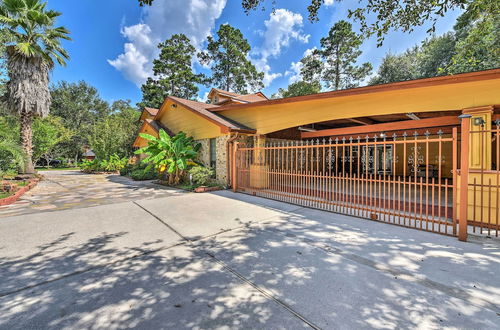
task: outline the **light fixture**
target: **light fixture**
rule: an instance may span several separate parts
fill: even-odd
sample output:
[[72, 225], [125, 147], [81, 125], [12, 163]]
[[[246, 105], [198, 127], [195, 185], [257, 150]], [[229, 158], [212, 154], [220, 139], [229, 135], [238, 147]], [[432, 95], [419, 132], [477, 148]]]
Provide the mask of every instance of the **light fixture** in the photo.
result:
[[317, 129], [306, 127], [298, 127], [299, 132], [300, 131], [309, 132], [316, 132], [317, 130]]
[[473, 120], [473, 124], [476, 126], [483, 126], [485, 124], [485, 120], [481, 117], [474, 117]]
[[411, 119], [414, 120], [420, 120], [420, 118], [416, 115], [413, 113], [406, 113], [406, 116]]

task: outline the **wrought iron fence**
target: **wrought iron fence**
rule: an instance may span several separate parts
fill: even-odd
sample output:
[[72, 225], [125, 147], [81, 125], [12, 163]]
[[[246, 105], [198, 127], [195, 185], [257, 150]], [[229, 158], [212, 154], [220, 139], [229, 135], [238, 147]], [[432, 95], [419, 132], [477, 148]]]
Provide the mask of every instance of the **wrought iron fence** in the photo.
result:
[[453, 128], [451, 134], [445, 134], [441, 131], [433, 134], [429, 132], [387, 136], [384, 132], [370, 136], [301, 141], [270, 141], [264, 145], [248, 147], [243, 145], [238, 146], [235, 159], [235, 190], [308, 207], [316, 208], [428, 231], [437, 232], [448, 235], [456, 235], [457, 227], [456, 207], [457, 129]]

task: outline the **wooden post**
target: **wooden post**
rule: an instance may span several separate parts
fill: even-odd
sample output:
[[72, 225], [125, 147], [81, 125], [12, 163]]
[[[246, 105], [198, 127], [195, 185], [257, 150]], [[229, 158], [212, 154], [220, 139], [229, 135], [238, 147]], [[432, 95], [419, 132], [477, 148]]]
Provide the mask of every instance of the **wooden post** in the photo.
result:
[[236, 159], [237, 155], [238, 143], [236, 140], [233, 144], [231, 161], [232, 169], [232, 188], [233, 192], [236, 192], [237, 190], [237, 183], [238, 185], [237, 178], [237, 167], [236, 163], [237, 161]]
[[460, 198], [459, 221], [459, 229], [458, 236], [460, 241], [467, 241], [467, 231], [468, 223], [467, 225], [468, 213], [468, 192], [469, 156], [470, 128], [471, 114], [464, 114], [458, 117], [461, 118], [461, 148], [460, 185]]

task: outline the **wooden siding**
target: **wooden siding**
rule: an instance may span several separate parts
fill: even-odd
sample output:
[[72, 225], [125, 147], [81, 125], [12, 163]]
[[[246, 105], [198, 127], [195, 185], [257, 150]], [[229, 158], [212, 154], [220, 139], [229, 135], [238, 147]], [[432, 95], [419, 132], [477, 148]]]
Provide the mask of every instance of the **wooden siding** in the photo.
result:
[[[145, 124], [147, 125], [144, 125], [140, 132], [141, 133], [148, 134], [153, 136], [158, 137], [158, 133], [149, 125]], [[147, 146], [148, 142], [148, 141], [138, 136], [134, 144], [134, 148], [135, 147], [141, 148]]]
[[169, 128], [172, 132], [176, 134], [181, 131], [185, 132], [189, 136], [191, 136], [197, 140], [209, 138], [214, 138], [223, 135], [220, 127], [190, 110], [179, 104], [174, 108], [171, 107], [172, 101], [168, 100], [161, 108], [167, 107], [166, 108], [161, 116], [158, 120], [165, 126]]
[[397, 89], [374, 93], [341, 96], [330, 98], [313, 99], [314, 97], [298, 102], [287, 102], [271, 104], [257, 104], [250, 106], [229, 108], [219, 113], [242, 124], [257, 130], [257, 134], [266, 134], [291, 127], [338, 119], [402, 113], [460, 110], [465, 108], [493, 104], [500, 104], [500, 79], [490, 79], [406, 89]]

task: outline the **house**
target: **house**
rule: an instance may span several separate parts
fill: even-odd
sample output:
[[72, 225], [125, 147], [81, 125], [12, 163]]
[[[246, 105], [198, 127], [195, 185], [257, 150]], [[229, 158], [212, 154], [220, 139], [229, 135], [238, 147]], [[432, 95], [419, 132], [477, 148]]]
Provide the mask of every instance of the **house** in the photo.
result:
[[[159, 110], [144, 109], [141, 132], [155, 135], [161, 127], [171, 134], [183, 131], [203, 144], [200, 157], [204, 164], [215, 168], [217, 180], [238, 191], [294, 203], [450, 235], [457, 235], [460, 215], [468, 220], [467, 225], [499, 235], [499, 181], [500, 69], [482, 71], [363, 87], [281, 99], [268, 99], [261, 93], [242, 95], [213, 88], [209, 94], [210, 104], [168, 96]], [[135, 148], [143, 146], [146, 142], [139, 136], [134, 143]]]
[[96, 157], [95, 153], [91, 150], [93, 149], [86, 148], [85, 152], [82, 154], [82, 158], [88, 160], [94, 160]]

